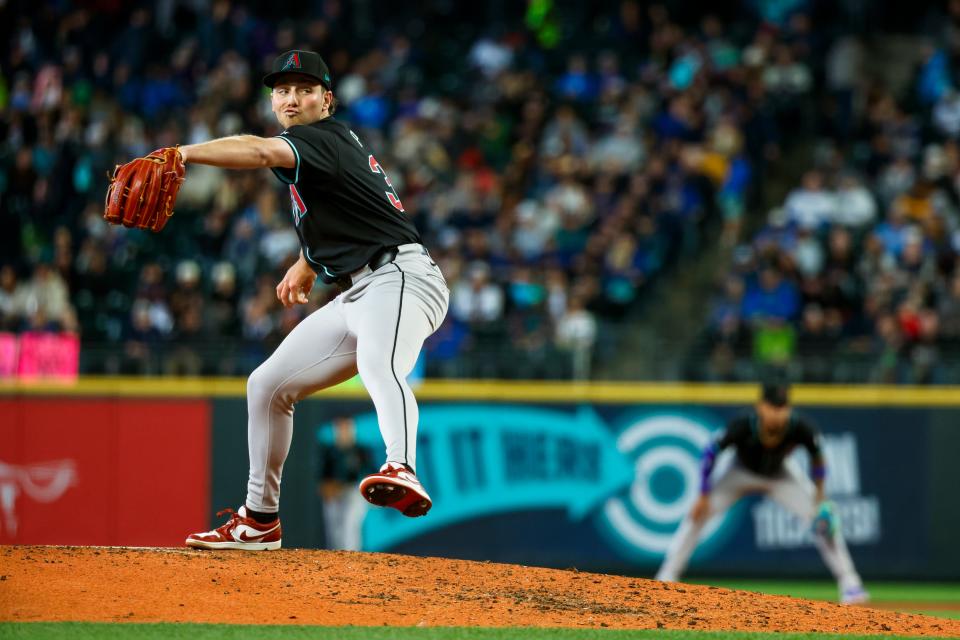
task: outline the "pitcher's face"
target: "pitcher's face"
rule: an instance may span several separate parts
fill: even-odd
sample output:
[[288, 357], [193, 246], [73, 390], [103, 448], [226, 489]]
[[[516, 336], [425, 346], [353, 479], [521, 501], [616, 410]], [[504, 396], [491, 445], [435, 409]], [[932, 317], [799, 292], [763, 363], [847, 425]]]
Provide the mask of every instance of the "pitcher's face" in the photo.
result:
[[271, 93], [271, 102], [272, 110], [283, 127], [287, 128], [299, 124], [310, 124], [329, 116], [329, 109], [334, 95], [321, 84], [315, 84], [313, 80], [299, 74], [289, 74], [281, 77], [274, 86]]

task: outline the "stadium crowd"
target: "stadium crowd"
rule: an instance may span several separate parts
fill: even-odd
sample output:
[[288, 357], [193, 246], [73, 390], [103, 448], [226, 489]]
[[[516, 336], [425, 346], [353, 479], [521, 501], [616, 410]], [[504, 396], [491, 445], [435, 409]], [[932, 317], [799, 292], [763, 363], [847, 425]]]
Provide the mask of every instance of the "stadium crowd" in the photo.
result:
[[[94, 9], [47, 2], [18, 15], [16, 2], [4, 7], [0, 97], [0, 328], [9, 331], [48, 329], [81, 333], [83, 372], [238, 374], [249, 372], [297, 322], [337, 292], [322, 288], [305, 307], [286, 311], [275, 301], [274, 286], [299, 249], [282, 186], [265, 172], [232, 172], [190, 165], [173, 220], [159, 235], [113, 228], [101, 220], [106, 177], [115, 165], [158, 148], [238, 133], [280, 133], [259, 78], [276, 52], [298, 47], [321, 51], [332, 69], [338, 112], [374, 147], [453, 291], [449, 319], [425, 347], [428, 374], [448, 376], [589, 377], [593, 353], [615, 351], [624, 320], [636, 314], [645, 288], [681, 256], [695, 256], [708, 230], [719, 229], [722, 243], [735, 243], [746, 207], [758, 205], [770, 163], [811, 129], [807, 114], [836, 34], [815, 31], [805, 2], [745, 3], [717, 16], [699, 6], [645, 4], [631, 0], [594, 6], [553, 2], [390, 5], [334, 1], [247, 3], [218, 0], [133, 4], [104, 0]], [[812, 291], [837, 258], [822, 248], [819, 262], [787, 261], [793, 247], [828, 242], [831, 253], [846, 242], [853, 262], [866, 220], [851, 220], [852, 230], [822, 232], [816, 216], [829, 219], [820, 174], [812, 173], [784, 208], [789, 222], [803, 219], [794, 244], [781, 244], [778, 222], [739, 265], [712, 320], [711, 377], [734, 377], [745, 343], [777, 343], [756, 330], [755, 314], [787, 328], [818, 322], [836, 332], [836, 312], [857, 315]], [[925, 138], [908, 112], [877, 98], [868, 126], [859, 127], [871, 187], [887, 184], [902, 218], [919, 215], [910, 171]], [[948, 91], [925, 106], [939, 126], [960, 130], [956, 96]], [[937, 239], [931, 226], [909, 272], [909, 282], [933, 258]], [[930, 334], [930, 298], [914, 295], [917, 333]], [[870, 198], [853, 174], [843, 180], [848, 198], [866, 207]], [[881, 239], [876, 277], [888, 277], [889, 248]], [[944, 173], [954, 161], [952, 147], [940, 146]], [[882, 342], [883, 329], [861, 326], [866, 337]], [[774, 289], [777, 299], [754, 293], [758, 286]], [[768, 246], [783, 248], [776, 259], [766, 259]]]
[[[749, 243], [738, 248], [730, 272], [723, 278], [709, 316], [708, 327], [692, 361], [691, 375], [710, 380], [750, 380], [767, 368], [789, 368], [794, 378], [812, 382], [853, 382], [932, 384], [960, 381], [960, 225], [960, 96], [957, 92], [960, 55], [960, 3], [951, 2], [943, 36], [925, 52], [910, 81], [907, 94], [899, 98], [883, 85], [841, 82], [832, 87], [836, 101], [846, 101], [825, 118], [813, 165]], [[862, 53], [850, 42], [832, 52], [827, 77], [841, 80]]]
[[[34, 18], [6, 26], [3, 155], [3, 284], [0, 299], [4, 327], [80, 330], [88, 370], [187, 373], [247, 372], [295, 324], [333, 292], [327, 290], [305, 309], [283, 311], [274, 299], [273, 284], [299, 248], [280, 188], [263, 175], [190, 166], [174, 220], [159, 237], [109, 227], [100, 220], [105, 175], [115, 164], [158, 147], [242, 132], [270, 135], [279, 133], [257, 78], [276, 51], [301, 46], [323, 51], [332, 67], [341, 114], [380, 152], [426, 242], [440, 261], [452, 289], [450, 319], [427, 347], [428, 364], [441, 375], [548, 375], [586, 375], [599, 320], [624, 316], [642, 288], [680, 252], [695, 249], [703, 222], [719, 212], [733, 224], [744, 209], [752, 162], [777, 135], [757, 75], [790, 63], [788, 52], [768, 61], [776, 38], [736, 44], [716, 17], [682, 30], [663, 7], [624, 2], [608, 13], [591, 16], [594, 34], [560, 33], [552, 43], [550, 25], [566, 19], [529, 10], [514, 29], [477, 30], [461, 15], [446, 16], [457, 28], [434, 31], [434, 17], [395, 7], [392, 22], [405, 28], [369, 31], [368, 16], [340, 1], [315, 3], [306, 20], [280, 20], [225, 0], [208, 3], [157, 3], [154, 7], [97, 11], [45, 5]], [[504, 348], [525, 354], [504, 362]], [[98, 358], [98, 344], [112, 345]], [[754, 49], [755, 62], [741, 61]]]

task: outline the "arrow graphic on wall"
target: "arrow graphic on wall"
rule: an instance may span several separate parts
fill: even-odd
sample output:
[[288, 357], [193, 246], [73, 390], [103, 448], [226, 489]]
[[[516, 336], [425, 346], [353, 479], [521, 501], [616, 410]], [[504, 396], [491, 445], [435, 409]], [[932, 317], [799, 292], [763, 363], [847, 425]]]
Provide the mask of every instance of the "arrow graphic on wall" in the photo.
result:
[[[518, 406], [461, 405], [422, 407], [420, 415], [417, 473], [435, 502], [427, 517], [408, 519], [392, 509], [370, 508], [363, 524], [363, 545], [366, 550], [380, 551], [439, 528], [483, 516], [522, 510], [564, 508], [572, 520], [580, 520], [633, 481], [634, 473], [631, 462], [618, 451], [615, 438], [592, 408], [583, 407], [577, 413]], [[378, 453], [384, 448], [374, 412], [355, 416], [358, 443]], [[320, 434], [328, 434], [330, 429], [321, 429]]]

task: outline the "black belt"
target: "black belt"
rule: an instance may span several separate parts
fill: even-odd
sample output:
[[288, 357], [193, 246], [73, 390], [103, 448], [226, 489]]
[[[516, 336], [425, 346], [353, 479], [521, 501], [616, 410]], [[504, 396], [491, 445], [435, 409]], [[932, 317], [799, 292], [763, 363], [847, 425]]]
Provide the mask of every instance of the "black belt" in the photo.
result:
[[[369, 267], [371, 271], [375, 271], [380, 268], [394, 261], [398, 254], [398, 247], [394, 246], [383, 248], [377, 252], [365, 266]], [[352, 287], [353, 283], [352, 279], [350, 275], [345, 275], [335, 279], [334, 284], [343, 291]]]

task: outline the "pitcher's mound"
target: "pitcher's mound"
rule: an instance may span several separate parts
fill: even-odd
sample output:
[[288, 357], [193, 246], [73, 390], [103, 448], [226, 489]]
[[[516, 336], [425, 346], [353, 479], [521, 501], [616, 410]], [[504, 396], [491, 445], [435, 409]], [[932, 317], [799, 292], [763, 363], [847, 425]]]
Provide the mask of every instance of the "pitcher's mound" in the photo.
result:
[[441, 626], [512, 626], [650, 628], [913, 635], [922, 636], [960, 636], [959, 621], [699, 586], [657, 583], [650, 580], [498, 564], [380, 554], [298, 550], [256, 552], [78, 547], [0, 547], [0, 619], [7, 621], [85, 621], [192, 622], [266, 624]]

